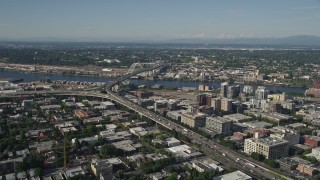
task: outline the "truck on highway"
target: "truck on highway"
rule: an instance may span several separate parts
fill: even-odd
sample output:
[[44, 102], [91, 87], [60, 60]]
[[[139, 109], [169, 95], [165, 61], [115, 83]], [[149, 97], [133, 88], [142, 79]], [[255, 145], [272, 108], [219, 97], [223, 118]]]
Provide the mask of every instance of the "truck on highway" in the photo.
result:
[[247, 163], [245, 164], [254, 168], [257, 167], [253, 164], [251, 163]]
[[186, 128], [182, 129], [186, 132], [188, 132], [188, 130]]

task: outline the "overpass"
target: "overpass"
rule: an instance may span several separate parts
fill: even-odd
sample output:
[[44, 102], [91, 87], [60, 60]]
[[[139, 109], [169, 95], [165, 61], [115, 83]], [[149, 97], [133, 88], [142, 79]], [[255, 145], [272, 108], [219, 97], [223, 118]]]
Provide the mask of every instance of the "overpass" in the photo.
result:
[[144, 72], [151, 71], [157, 69], [159, 69], [164, 68], [169, 66], [169, 64], [161, 64], [159, 65], [158, 65], [151, 67], [143, 69], [140, 69], [131, 73], [125, 74], [125, 75], [110, 83], [106, 85], [106, 91], [110, 90], [111, 92], [111, 88], [115, 85], [120, 83], [130, 78], [131, 77]]

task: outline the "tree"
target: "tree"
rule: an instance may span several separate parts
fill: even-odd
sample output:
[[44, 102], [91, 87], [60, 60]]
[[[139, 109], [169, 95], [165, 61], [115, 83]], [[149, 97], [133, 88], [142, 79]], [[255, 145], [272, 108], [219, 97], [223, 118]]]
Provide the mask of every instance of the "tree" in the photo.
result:
[[30, 152], [29, 156], [26, 160], [26, 165], [27, 163], [28, 168], [39, 168], [43, 167], [44, 161], [44, 160], [40, 154], [36, 151], [31, 151], [33, 152]]
[[142, 172], [146, 173], [150, 173], [158, 171], [164, 167], [170, 165], [172, 165], [175, 161], [175, 159], [171, 157], [172, 158], [166, 158], [155, 161], [149, 161], [144, 163], [139, 166], [141, 167], [139, 167]]
[[269, 166], [273, 168], [274, 168], [278, 167], [278, 163], [277, 163], [273, 160], [269, 159], [265, 159], [263, 162]]
[[36, 177], [41, 177], [43, 173], [43, 169], [41, 168], [35, 168], [34, 175]]
[[119, 153], [119, 149], [117, 149], [114, 145], [106, 144], [107, 145], [103, 145], [100, 150], [100, 155], [105, 158], [115, 156], [113, 155], [118, 155]]
[[303, 160], [304, 159], [312, 163], [313, 164], [318, 164], [319, 163], [317, 159], [315, 157], [311, 156], [303, 156]]
[[62, 156], [57, 156], [59, 157], [55, 158], [55, 163], [56, 167], [62, 167], [64, 164], [64, 157]]
[[96, 144], [97, 146], [105, 144], [105, 139], [101, 137], [100, 138], [99, 136], [98, 141]]
[[20, 133], [19, 138], [21, 139], [19, 139], [22, 144], [25, 140], [25, 132], [22, 130], [20, 130]]
[[312, 151], [312, 149], [311, 148], [303, 150], [303, 154], [302, 152], [303, 155], [310, 154]]
[[176, 172], [173, 173], [169, 175], [171, 176], [166, 177], [165, 180], [177, 180], [177, 176], [178, 176]]
[[254, 152], [252, 152], [250, 156], [254, 159], [259, 161], [263, 161], [265, 159], [264, 155]]
[[75, 139], [74, 145], [74, 149], [80, 149], [81, 148], [81, 144], [78, 139]]
[[124, 173], [123, 170], [118, 170], [116, 173], [118, 177], [122, 179], [124, 177]]

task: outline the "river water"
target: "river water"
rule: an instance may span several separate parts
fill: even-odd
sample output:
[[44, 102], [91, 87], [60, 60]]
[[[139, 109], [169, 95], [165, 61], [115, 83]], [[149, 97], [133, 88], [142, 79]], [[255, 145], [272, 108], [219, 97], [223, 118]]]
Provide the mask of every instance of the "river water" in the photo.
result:
[[[77, 76], [57, 74], [40, 74], [28, 73], [12, 71], [0, 71], [0, 78], [24, 79], [24, 82], [29, 82], [43, 79], [44, 78], [48, 78], [51, 80], [57, 80], [76, 81], [85, 82], [83, 81], [92, 82], [108, 82], [114, 80], [114, 78], [99, 77], [91, 76]], [[178, 81], [156, 80], [147, 80], [133, 79], [129, 82], [138, 85], [146, 85], [151, 86], [157, 84], [168, 87], [175, 87], [179, 88], [186, 87], [198, 87], [201, 82], [189, 81]], [[304, 93], [306, 89], [307, 88], [293, 87], [286, 87], [270, 86], [266, 86], [267, 89], [273, 91], [278, 91], [290, 93]], [[220, 82], [210, 82], [207, 84], [211, 87], [215, 88], [219, 88], [220, 86]], [[258, 86], [253, 85], [254, 89]], [[240, 84], [241, 88], [244, 84]]]

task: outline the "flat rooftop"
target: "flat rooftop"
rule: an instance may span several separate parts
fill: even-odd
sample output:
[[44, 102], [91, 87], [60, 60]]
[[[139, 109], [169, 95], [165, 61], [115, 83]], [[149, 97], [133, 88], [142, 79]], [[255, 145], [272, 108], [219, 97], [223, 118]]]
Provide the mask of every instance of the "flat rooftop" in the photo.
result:
[[232, 120], [222, 117], [217, 116], [215, 117], [207, 117], [207, 120], [210, 120], [215, 122], [222, 123], [232, 122]]
[[223, 175], [222, 176], [214, 177], [213, 180], [250, 180], [253, 178], [248, 175], [238, 170], [239, 171], [237, 171]]
[[252, 140], [256, 142], [258, 142], [262, 144], [268, 145], [270, 146], [277, 145], [285, 143], [288, 143], [288, 141], [281, 139], [269, 137], [265, 138], [249, 138]]
[[248, 120], [246, 121], [252, 120], [252, 117], [237, 113], [237, 114], [224, 115], [223, 117], [231, 120], [235, 122], [242, 121]]

